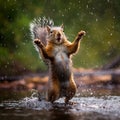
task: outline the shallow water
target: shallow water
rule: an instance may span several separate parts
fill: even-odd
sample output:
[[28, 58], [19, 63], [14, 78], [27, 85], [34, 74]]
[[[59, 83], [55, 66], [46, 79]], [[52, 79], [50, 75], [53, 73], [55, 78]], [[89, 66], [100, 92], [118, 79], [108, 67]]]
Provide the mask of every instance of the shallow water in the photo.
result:
[[109, 88], [89, 89], [85, 89], [79, 90], [75, 97], [71, 100], [75, 104], [65, 106], [64, 101], [64, 99], [62, 98], [58, 100], [53, 104], [50, 103], [43, 100], [44, 101], [39, 101], [34, 92], [33, 93], [26, 91], [14, 92], [16, 91], [0, 91], [0, 120], [22, 120], [26, 119], [33, 120], [59, 120], [63, 119], [68, 120], [113, 120], [119, 120], [120, 118], [120, 94], [119, 90], [115, 87], [109, 87]]

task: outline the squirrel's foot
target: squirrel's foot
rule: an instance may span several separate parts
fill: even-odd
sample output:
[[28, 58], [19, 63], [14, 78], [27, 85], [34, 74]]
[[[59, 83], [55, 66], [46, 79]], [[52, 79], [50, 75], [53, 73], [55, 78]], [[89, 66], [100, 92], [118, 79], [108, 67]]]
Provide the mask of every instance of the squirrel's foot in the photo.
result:
[[66, 105], [64, 106], [69, 105], [74, 105], [78, 103], [76, 102], [72, 102], [70, 101], [64, 104]]

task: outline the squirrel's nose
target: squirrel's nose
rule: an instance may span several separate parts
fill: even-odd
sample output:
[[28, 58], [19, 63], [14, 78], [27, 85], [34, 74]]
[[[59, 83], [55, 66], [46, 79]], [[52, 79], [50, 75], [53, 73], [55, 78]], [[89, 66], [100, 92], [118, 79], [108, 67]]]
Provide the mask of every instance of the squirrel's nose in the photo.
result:
[[62, 35], [59, 33], [57, 33], [57, 37], [60, 37]]

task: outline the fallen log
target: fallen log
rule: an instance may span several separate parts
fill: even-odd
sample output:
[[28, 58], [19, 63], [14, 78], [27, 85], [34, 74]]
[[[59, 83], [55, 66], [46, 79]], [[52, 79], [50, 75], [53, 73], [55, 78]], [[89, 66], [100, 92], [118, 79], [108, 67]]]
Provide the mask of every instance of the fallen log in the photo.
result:
[[107, 84], [105, 83], [109, 84], [118, 85], [120, 84], [120, 69], [116, 69], [112, 70], [114, 69], [108, 70], [93, 70], [95, 69], [91, 70], [78, 72], [75, 72], [75, 77], [77, 80], [75, 81], [79, 84], [80, 83], [86, 85], [99, 84], [97, 83], [102, 84]]
[[103, 71], [104, 70], [112, 69], [120, 67], [120, 56], [115, 57], [111, 62], [110, 62], [102, 67]]
[[[120, 85], [120, 69], [103, 70], [99, 69], [100, 70], [90, 69], [89, 70], [83, 69], [74, 69], [74, 77], [76, 82], [78, 86], [88, 86], [92, 85], [96, 86], [99, 85], [103, 86], [108, 84], [115, 85]], [[43, 85], [44, 86], [47, 83], [48, 79], [48, 73], [42, 74], [44, 73], [39, 73], [41, 74], [32, 74], [31, 76], [31, 74], [23, 76], [17, 77], [19, 76], [15, 77], [10, 77], [10, 80], [8, 76], [6, 80], [5, 78], [1, 80], [0, 81], [0, 89], [13, 89], [17, 90], [18, 88], [18, 90], [23, 89], [41, 89]]]

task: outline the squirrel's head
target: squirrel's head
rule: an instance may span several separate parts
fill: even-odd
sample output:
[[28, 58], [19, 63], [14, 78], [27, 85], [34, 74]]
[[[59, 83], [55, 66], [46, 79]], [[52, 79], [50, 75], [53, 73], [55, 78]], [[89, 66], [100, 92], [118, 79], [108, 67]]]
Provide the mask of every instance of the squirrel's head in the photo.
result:
[[47, 26], [48, 35], [48, 39], [49, 41], [59, 45], [60, 44], [62, 44], [66, 39], [63, 29], [63, 24], [59, 27], [53, 27]]

